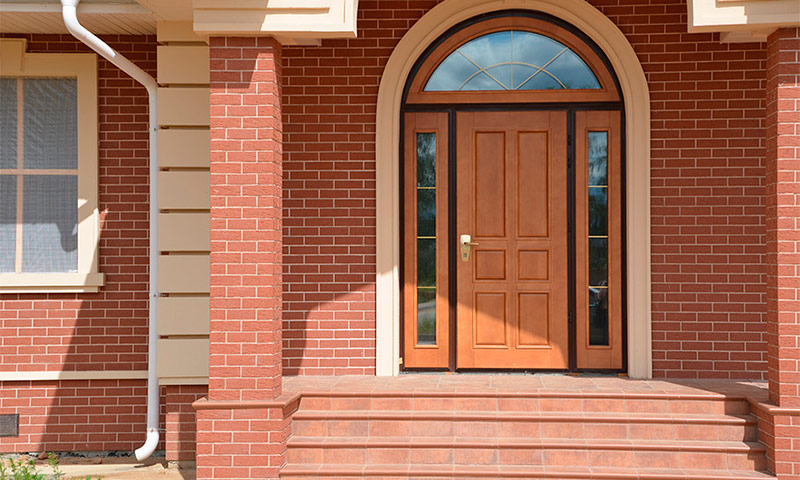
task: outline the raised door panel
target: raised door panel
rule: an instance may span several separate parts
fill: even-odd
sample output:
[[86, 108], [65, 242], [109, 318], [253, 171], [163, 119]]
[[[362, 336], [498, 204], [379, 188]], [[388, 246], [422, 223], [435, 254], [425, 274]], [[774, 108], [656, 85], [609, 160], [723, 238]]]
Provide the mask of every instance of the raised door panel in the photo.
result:
[[518, 137], [519, 151], [515, 179], [517, 184], [516, 209], [517, 232], [519, 238], [548, 237], [550, 207], [549, 202], [550, 195], [549, 188], [549, 157], [548, 152], [549, 131], [539, 131], [537, 132], [519, 132]]
[[475, 230], [472, 235], [483, 238], [506, 238], [505, 196], [500, 193], [505, 192], [506, 168], [506, 163], [502, 153], [506, 148], [506, 132], [479, 131], [474, 134], [475, 152], [473, 165], [474, 173], [472, 178], [480, 180], [473, 183], [472, 199]]

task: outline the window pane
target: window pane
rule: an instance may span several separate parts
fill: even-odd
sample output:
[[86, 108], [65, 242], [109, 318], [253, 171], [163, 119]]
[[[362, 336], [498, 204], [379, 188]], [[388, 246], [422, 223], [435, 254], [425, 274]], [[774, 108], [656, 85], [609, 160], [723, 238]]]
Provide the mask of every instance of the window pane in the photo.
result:
[[[550, 60], [561, 54], [566, 47], [558, 41], [542, 35], [535, 34], [528, 32], [514, 31], [513, 47], [514, 59], [516, 62], [533, 69], [535, 71], [546, 65]], [[517, 69], [517, 65], [515, 65], [514, 79], [516, 88], [529, 74]], [[518, 75], [521, 72], [524, 76]]]
[[27, 175], [23, 181], [23, 251], [22, 268], [23, 272], [77, 272], [77, 175]]
[[417, 288], [417, 334], [416, 343], [420, 345], [436, 345], [436, 339], [436, 166], [436, 132], [416, 133], [417, 177], [416, 199], [417, 205], [417, 237], [434, 237], [432, 238], [417, 238], [417, 286], [423, 288]]
[[18, 119], [17, 114], [17, 78], [0, 78], [0, 169], [5, 169], [16, 168], [17, 164], [17, 137], [18, 133], [17, 126]]
[[504, 89], [500, 84], [485, 73], [481, 72], [469, 80], [461, 89], [465, 91], [476, 91], [495, 90]]
[[418, 255], [417, 262], [418, 267], [417, 278], [417, 285], [432, 287], [436, 285], [436, 239], [417, 239], [418, 248], [417, 255]]
[[608, 240], [605, 238], [589, 238], [589, 282], [590, 286], [608, 286]]
[[607, 188], [588, 188], [588, 214], [589, 236], [606, 236], [608, 231], [608, 218], [607, 195]]
[[546, 69], [557, 78], [558, 78], [565, 88], [570, 89], [597, 89], [601, 88], [599, 83], [589, 67], [586, 64], [578, 55], [571, 51], [566, 51], [553, 61]]
[[607, 185], [608, 160], [608, 132], [588, 132], [588, 184], [591, 186], [603, 186]]
[[[495, 65], [512, 61], [512, 51], [511, 47], [512, 37], [511, 31], [502, 31], [481, 36], [474, 39], [461, 46], [458, 50], [470, 60], [483, 68], [488, 68]], [[517, 35], [522, 32], [513, 32]]]
[[436, 344], [436, 288], [417, 288], [417, 344], [430, 345]]
[[436, 133], [417, 133], [417, 187], [434, 187], [436, 184]]
[[77, 169], [77, 80], [68, 78], [45, 78], [43, 79], [25, 79], [23, 83], [24, 111], [24, 167], [28, 169]]
[[442, 61], [429, 79], [424, 89], [426, 91], [451, 91], [458, 90], [461, 85], [473, 74], [479, 70], [476, 66], [460, 54], [452, 54]]
[[609, 292], [608, 281], [608, 190], [607, 182], [608, 172], [608, 132], [588, 132], [588, 218], [589, 240], [589, 344], [595, 346], [609, 346], [608, 299]]
[[605, 346], [609, 345], [608, 303], [608, 288], [589, 288], [589, 344], [593, 346]]
[[418, 220], [417, 235], [421, 237], [436, 237], [436, 207], [435, 203], [436, 199], [436, 189], [417, 189], [417, 214]]
[[15, 272], [16, 233], [16, 211], [17, 181], [16, 176], [4, 175], [0, 177], [0, 272]]
[[508, 30], [484, 35], [469, 41], [457, 49], [438, 65], [425, 86], [424, 91], [448, 91], [469, 90], [473, 91], [570, 89], [597, 89], [601, 88], [598, 80], [588, 65], [574, 52], [560, 42], [542, 35], [526, 31]]

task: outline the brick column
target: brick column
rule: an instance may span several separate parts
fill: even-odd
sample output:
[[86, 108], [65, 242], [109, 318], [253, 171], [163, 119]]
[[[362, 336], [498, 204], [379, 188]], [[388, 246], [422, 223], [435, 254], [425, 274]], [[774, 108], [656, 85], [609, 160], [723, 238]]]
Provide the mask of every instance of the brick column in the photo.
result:
[[760, 419], [761, 437], [768, 446], [769, 467], [781, 480], [800, 479], [800, 378], [800, 28], [782, 28], [769, 36], [767, 48], [766, 186], [768, 371], [770, 399], [774, 406]]
[[197, 402], [197, 479], [256, 479], [277, 478], [285, 457], [285, 445], [289, 425], [277, 400], [281, 393], [282, 220], [281, 45], [271, 38], [212, 37], [210, 41], [211, 241], [209, 399]]
[[768, 274], [767, 281], [768, 358], [770, 398], [778, 407], [800, 406], [800, 180], [800, 57], [800, 37], [798, 28], [784, 28], [773, 33], [768, 39], [767, 78], [767, 147], [766, 158], [767, 210], [766, 214]]

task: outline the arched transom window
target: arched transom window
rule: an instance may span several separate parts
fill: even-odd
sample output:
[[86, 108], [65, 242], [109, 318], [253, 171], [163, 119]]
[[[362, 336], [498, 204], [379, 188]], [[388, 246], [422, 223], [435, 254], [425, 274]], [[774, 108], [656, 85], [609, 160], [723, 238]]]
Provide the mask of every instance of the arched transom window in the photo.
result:
[[406, 104], [538, 103], [559, 102], [590, 102], [619, 101], [620, 96], [607, 62], [581, 34], [557, 24], [526, 17], [507, 17], [483, 20], [464, 27], [443, 38], [422, 55], [414, 69], [404, 100]]
[[467, 42], [448, 55], [436, 68], [424, 87], [424, 91], [465, 91], [520, 90], [598, 89], [602, 87], [589, 66], [571, 49], [558, 41], [540, 34], [521, 30], [506, 30], [483, 35]]

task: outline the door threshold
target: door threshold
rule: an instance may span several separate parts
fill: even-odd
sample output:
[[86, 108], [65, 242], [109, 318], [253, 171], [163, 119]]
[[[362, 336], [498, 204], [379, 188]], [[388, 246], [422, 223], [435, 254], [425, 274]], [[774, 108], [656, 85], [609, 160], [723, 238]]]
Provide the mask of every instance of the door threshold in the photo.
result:
[[603, 377], [601, 378], [615, 377], [628, 378], [628, 373], [617, 371], [580, 371], [576, 372], [562, 371], [522, 370], [459, 370], [455, 371], [429, 370], [422, 369], [418, 370], [409, 370], [400, 370], [399, 375], [453, 375], [496, 376], [500, 375], [521, 376], [562, 376], [567, 377], [571, 376], [576, 377]]

